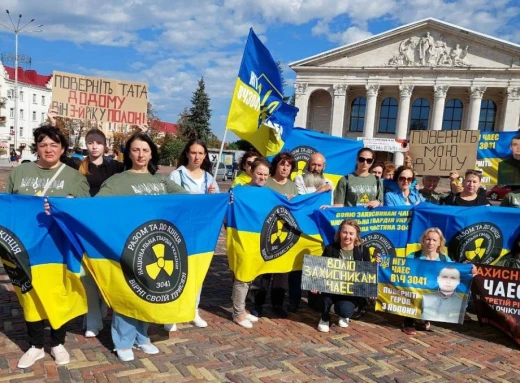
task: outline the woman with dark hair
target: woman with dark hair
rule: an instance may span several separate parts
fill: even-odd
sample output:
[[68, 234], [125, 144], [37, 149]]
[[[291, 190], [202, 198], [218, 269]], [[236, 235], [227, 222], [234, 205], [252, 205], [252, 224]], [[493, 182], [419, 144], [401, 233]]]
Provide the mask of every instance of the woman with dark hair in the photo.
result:
[[384, 163], [380, 162], [377, 162], [373, 164], [370, 169], [370, 173], [377, 177], [377, 178], [382, 179], [383, 175], [384, 167]]
[[266, 184], [267, 187], [277, 192], [286, 196], [290, 199], [298, 194], [296, 184], [289, 178], [296, 166], [296, 162], [293, 156], [288, 152], [281, 152], [274, 157], [271, 163], [270, 172], [270, 176]]
[[[258, 317], [250, 313], [246, 309], [246, 299], [251, 282], [240, 281], [235, 278], [232, 291], [232, 300], [233, 304], [232, 313], [233, 321], [243, 327], [248, 329], [253, 327], [253, 323], [258, 321]], [[256, 160], [250, 165], [251, 169], [251, 180], [249, 184], [244, 185], [244, 187], [251, 186], [261, 187], [265, 186], [268, 178], [270, 164], [264, 159], [261, 158]]]
[[[165, 178], [156, 175], [159, 159], [157, 147], [147, 135], [142, 133], [136, 133], [126, 143], [124, 154], [124, 163], [127, 170], [111, 177], [105, 181], [96, 197], [101, 196], [153, 195], [187, 193], [183, 188]], [[130, 361], [134, 359], [132, 348], [135, 345], [147, 354], [159, 354], [159, 349], [151, 343], [147, 333], [149, 323], [125, 316], [114, 311], [112, 323], [112, 337], [117, 355], [121, 361]]]
[[[68, 142], [60, 130], [51, 126], [45, 125], [33, 131], [34, 141], [32, 149], [38, 156], [38, 161], [24, 163], [13, 169], [8, 180], [6, 193], [43, 196], [54, 196], [85, 197], [89, 196], [89, 186], [85, 177], [75, 170], [61, 162], [68, 147]], [[31, 347], [18, 362], [18, 368], [27, 368], [33, 365], [35, 361], [45, 357], [43, 348], [44, 336], [44, 321], [26, 322]], [[57, 329], [51, 328], [51, 355], [55, 358], [56, 364], [61, 365], [69, 363], [70, 357], [64, 346], [66, 332], [65, 325]], [[62, 303], [56, 300], [56, 306]]]
[[459, 206], [467, 206], [465, 207], [491, 205], [484, 192], [479, 194], [479, 190], [481, 185], [482, 173], [476, 170], [470, 169], [466, 171], [463, 183], [463, 190], [459, 193], [450, 193], [444, 201], [444, 205]]
[[341, 178], [336, 187], [334, 194], [334, 206], [340, 207], [347, 206], [364, 206], [370, 208], [381, 206], [383, 203], [383, 186], [381, 180], [369, 172], [374, 160], [374, 153], [372, 149], [368, 148], [363, 148], [358, 151], [357, 158], [357, 164], [355, 172], [347, 175]]
[[512, 246], [511, 251], [507, 253], [498, 260], [495, 264], [495, 266], [509, 267], [510, 268], [520, 269], [520, 232], [514, 242]]
[[394, 175], [393, 181], [397, 183], [399, 189], [395, 191], [388, 191], [385, 193], [384, 200], [385, 206], [399, 206], [416, 205], [424, 201], [424, 198], [413, 185], [415, 180], [415, 175], [411, 166], [400, 166], [396, 171]]
[[188, 191], [200, 194], [215, 193], [219, 192], [218, 184], [212, 175], [211, 163], [206, 145], [201, 139], [191, 139], [186, 145], [179, 158], [178, 163], [178, 168], [170, 174], [170, 179]]
[[249, 151], [244, 153], [240, 161], [239, 166], [239, 170], [242, 172], [236, 177], [231, 186], [232, 188], [238, 185], [243, 185], [247, 184], [251, 182], [251, 166], [256, 159], [262, 157], [255, 151]]
[[[360, 228], [358, 224], [355, 220], [344, 220], [340, 225], [334, 239], [334, 243], [325, 247], [322, 257], [327, 257], [336, 258], [348, 261], [363, 261], [370, 262], [371, 260], [368, 247], [362, 245], [362, 240], [360, 234]], [[355, 310], [357, 305], [361, 304], [363, 300], [362, 298], [326, 293], [321, 293], [324, 303], [322, 307], [322, 315], [318, 327], [318, 331], [323, 332], [329, 332], [330, 324], [330, 310], [333, 304], [334, 309], [339, 318], [338, 323], [339, 327], [345, 328], [349, 326], [349, 321]], [[377, 263], [381, 261], [379, 254], [376, 254]], [[312, 294], [321, 294], [316, 290], [312, 290]]]
[[[87, 155], [81, 162], [76, 159], [67, 159], [67, 165], [77, 169], [81, 174], [85, 176], [90, 187], [90, 195], [94, 196], [98, 193], [101, 186], [108, 178], [115, 174], [120, 173], [124, 170], [124, 165], [120, 162], [109, 160], [104, 157], [106, 146], [106, 139], [105, 134], [100, 130], [95, 128], [88, 131], [85, 137], [85, 141], [87, 149]], [[107, 306], [99, 292], [97, 285], [88, 270], [82, 268], [81, 278], [87, 295], [88, 311], [84, 318], [83, 326], [85, 330], [85, 337], [96, 337], [103, 328], [103, 318], [106, 314]]]

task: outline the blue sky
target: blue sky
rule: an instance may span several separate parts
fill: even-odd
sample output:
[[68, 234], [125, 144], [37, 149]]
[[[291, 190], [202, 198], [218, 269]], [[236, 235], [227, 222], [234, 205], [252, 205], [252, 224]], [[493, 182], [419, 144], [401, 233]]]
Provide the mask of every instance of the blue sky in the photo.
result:
[[[19, 41], [19, 53], [32, 56], [32, 68], [43, 74], [49, 74], [54, 70], [113, 78], [147, 82], [149, 86], [149, 98], [160, 119], [175, 123], [181, 110], [190, 104], [190, 99], [200, 77], [204, 76], [211, 101], [212, 115], [212, 129], [217, 136], [222, 137], [230, 101], [248, 31], [252, 26], [276, 59], [283, 62], [288, 85], [284, 92], [288, 95], [293, 93], [292, 83], [294, 74], [287, 64], [424, 18], [432, 17], [520, 44], [520, 0], [370, 0], [247, 0], [176, 0], [135, 1], [85, 0], [80, 1], [50, 0], [3, 0], [2, 9], [9, 9], [12, 15], [23, 14], [22, 20], [36, 19], [35, 24], [44, 24], [43, 32], [21, 34]], [[14, 52], [14, 35], [0, 28], [0, 52]], [[2, 10], [0, 17], [6, 24], [8, 15]], [[230, 135], [230, 141], [237, 138]]]

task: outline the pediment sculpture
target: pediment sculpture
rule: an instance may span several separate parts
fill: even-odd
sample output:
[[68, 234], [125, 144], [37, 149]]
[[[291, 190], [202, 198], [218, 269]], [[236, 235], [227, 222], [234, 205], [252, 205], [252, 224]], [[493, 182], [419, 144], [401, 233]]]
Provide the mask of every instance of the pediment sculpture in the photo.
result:
[[399, 46], [399, 54], [391, 58], [387, 65], [392, 66], [428, 66], [465, 67], [472, 66], [466, 60], [469, 45], [462, 49], [459, 43], [455, 47], [450, 49], [445, 41], [435, 39], [428, 31], [424, 37], [413, 37], [403, 40]]

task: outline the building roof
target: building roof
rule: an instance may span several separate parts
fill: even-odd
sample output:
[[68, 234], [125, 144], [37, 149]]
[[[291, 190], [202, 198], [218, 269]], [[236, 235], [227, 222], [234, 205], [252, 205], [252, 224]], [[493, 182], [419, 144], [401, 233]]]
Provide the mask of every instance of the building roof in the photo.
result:
[[[43, 75], [38, 73], [34, 70], [25, 70], [18, 66], [18, 82], [25, 84], [39, 87], [46, 88], [52, 77], [52, 75]], [[8, 79], [14, 81], [15, 79], [15, 71], [13, 67], [5, 66], [3, 67], [7, 73]]]
[[173, 123], [165, 122], [158, 120], [154, 120], [153, 122], [152, 120], [152, 125], [160, 132], [175, 134], [177, 133], [179, 129], [178, 125]]

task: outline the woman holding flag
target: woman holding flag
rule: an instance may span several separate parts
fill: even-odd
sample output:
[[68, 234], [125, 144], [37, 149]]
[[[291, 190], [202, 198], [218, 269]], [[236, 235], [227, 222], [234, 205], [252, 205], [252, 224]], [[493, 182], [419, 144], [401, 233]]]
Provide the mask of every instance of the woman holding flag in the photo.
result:
[[[124, 164], [127, 170], [111, 177], [103, 183], [97, 196], [151, 195], [187, 193], [183, 188], [172, 182], [157, 175], [159, 157], [157, 147], [145, 133], [136, 133], [126, 143], [124, 154]], [[149, 323], [114, 312], [112, 323], [112, 337], [117, 355], [121, 361], [130, 361], [134, 359], [134, 355], [132, 349], [134, 345], [147, 354], [159, 354], [159, 349], [151, 343], [147, 333]]]

